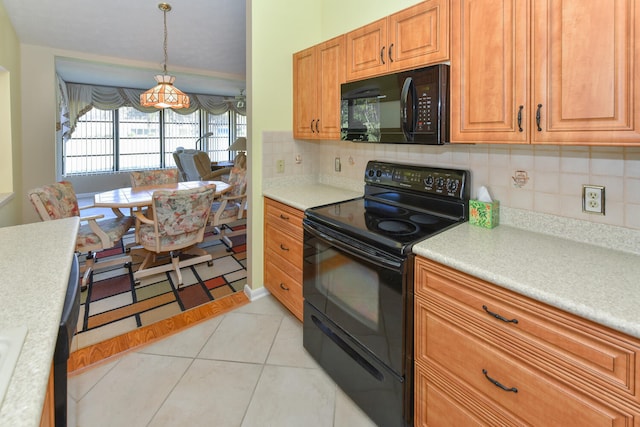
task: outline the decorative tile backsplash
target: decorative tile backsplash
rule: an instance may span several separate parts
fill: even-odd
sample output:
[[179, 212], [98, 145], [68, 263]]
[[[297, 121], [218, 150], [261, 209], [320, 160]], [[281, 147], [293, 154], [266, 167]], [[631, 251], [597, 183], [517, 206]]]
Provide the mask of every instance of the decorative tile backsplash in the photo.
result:
[[[306, 141], [294, 140], [291, 132], [264, 132], [263, 137], [263, 177], [266, 181], [287, 176], [315, 176], [325, 182], [350, 189], [362, 187], [364, 170], [369, 159], [467, 169], [472, 171], [471, 196], [475, 198], [477, 189], [483, 185], [488, 187], [493, 198], [500, 201], [501, 206], [635, 229], [640, 229], [640, 147], [599, 147], [507, 145], [485, 145], [453, 144], [441, 146], [418, 146], [399, 144], [370, 144], [339, 141]], [[606, 188], [606, 216], [582, 213], [582, 184], [600, 185]], [[284, 173], [276, 173], [276, 160], [285, 160]], [[340, 172], [335, 172], [335, 160], [339, 156], [341, 165]], [[513, 180], [516, 175], [520, 177], [526, 172], [526, 182]], [[296, 164], [296, 155], [302, 160]]]

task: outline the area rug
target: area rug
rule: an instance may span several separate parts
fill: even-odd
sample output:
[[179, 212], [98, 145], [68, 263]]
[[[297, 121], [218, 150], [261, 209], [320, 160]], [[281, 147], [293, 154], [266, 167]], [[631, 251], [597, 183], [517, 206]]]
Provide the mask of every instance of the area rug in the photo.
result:
[[[133, 275], [142, 261], [142, 255], [135, 248], [131, 251], [132, 261], [130, 266], [117, 266], [110, 269], [99, 269], [92, 275], [92, 279], [86, 290], [82, 292], [80, 313], [75, 340], [75, 349], [81, 349], [171, 317], [188, 310], [243, 290], [246, 280], [246, 233], [231, 237], [231, 247], [225, 244], [218, 234], [208, 231], [200, 247], [213, 255], [213, 265], [209, 266], [206, 262], [181, 269], [183, 284], [178, 290], [175, 273], [170, 271], [143, 278], [137, 284], [133, 279]], [[134, 246], [134, 235], [130, 233], [123, 237], [121, 244], [117, 247], [97, 254], [99, 268], [100, 260], [120, 256], [125, 252], [124, 248]], [[246, 224], [242, 222], [232, 225], [234, 231], [244, 229]], [[165, 259], [159, 258], [156, 263], [170, 262], [168, 255]]]

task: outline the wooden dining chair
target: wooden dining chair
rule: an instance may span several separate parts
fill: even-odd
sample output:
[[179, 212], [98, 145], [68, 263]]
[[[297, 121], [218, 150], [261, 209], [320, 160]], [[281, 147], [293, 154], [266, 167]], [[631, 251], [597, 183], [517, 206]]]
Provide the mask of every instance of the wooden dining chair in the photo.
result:
[[113, 209], [116, 217], [104, 219], [104, 214], [85, 217], [80, 217], [81, 209], [91, 208], [93, 206], [87, 206], [79, 208], [76, 195], [71, 182], [65, 181], [56, 183], [29, 190], [28, 196], [41, 220], [45, 221], [77, 216], [81, 218], [81, 222], [76, 241], [76, 252], [86, 254], [86, 258], [81, 285], [83, 290], [87, 287], [91, 275], [99, 265], [99, 269], [119, 265], [125, 265], [131, 262], [131, 258], [128, 254], [118, 257], [98, 260], [95, 252], [112, 248], [119, 244], [124, 234], [134, 225], [133, 217], [123, 215], [119, 209]]
[[246, 193], [247, 183], [246, 156], [243, 152], [236, 156], [234, 166], [231, 170], [228, 183], [231, 185], [231, 189], [220, 198], [215, 200], [212, 206], [212, 211], [209, 223], [213, 228], [216, 235], [225, 242], [229, 249], [234, 245], [230, 238], [236, 235], [244, 234], [247, 230], [230, 231], [229, 224], [240, 221], [245, 217], [247, 206], [247, 197]]
[[[212, 255], [195, 245], [203, 241], [206, 227], [215, 193], [215, 185], [205, 187], [183, 190], [159, 190], [154, 192], [152, 204], [149, 210], [151, 218], [139, 211], [135, 212], [136, 220], [136, 242], [145, 249], [147, 253], [140, 267], [134, 274], [134, 279], [137, 283], [141, 278], [167, 271], [175, 270], [177, 278], [177, 289], [183, 284], [180, 268], [204, 262], [212, 263]], [[171, 259], [171, 263], [152, 267], [159, 255], [167, 252]], [[181, 260], [179, 256], [183, 253], [195, 256]]]

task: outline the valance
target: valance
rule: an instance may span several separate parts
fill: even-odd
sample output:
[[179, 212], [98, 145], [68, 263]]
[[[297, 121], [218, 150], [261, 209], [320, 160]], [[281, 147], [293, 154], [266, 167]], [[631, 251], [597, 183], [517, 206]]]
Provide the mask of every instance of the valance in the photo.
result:
[[[140, 112], [152, 113], [159, 110], [155, 108], [141, 107], [140, 102], [140, 95], [145, 90], [72, 83], [66, 83], [57, 75], [58, 82], [57, 89], [57, 95], [60, 120], [57, 124], [57, 128], [62, 131], [63, 140], [70, 138], [78, 119], [84, 114], [93, 108], [105, 110], [113, 110], [125, 106], [134, 108]], [[190, 114], [200, 109], [215, 115], [221, 115], [231, 110], [246, 116], [246, 109], [237, 107], [235, 100], [229, 101], [225, 97], [217, 95], [205, 95], [188, 93], [190, 100], [190, 107], [173, 111], [179, 114]]]

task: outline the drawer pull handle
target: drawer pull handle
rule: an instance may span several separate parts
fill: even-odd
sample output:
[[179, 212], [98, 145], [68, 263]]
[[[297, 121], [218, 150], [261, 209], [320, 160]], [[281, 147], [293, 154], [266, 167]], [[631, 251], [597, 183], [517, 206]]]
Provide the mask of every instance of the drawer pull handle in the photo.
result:
[[522, 123], [522, 113], [524, 106], [520, 104], [517, 117], [518, 128], [519, 132], [523, 132]]
[[489, 310], [487, 306], [483, 304], [482, 308], [489, 314], [497, 319], [498, 319], [505, 322], [510, 323], [518, 324], [518, 320], [514, 318], [515, 319], [507, 319], [500, 315]]
[[486, 369], [483, 369], [482, 371], [487, 380], [491, 382], [491, 383], [505, 391], [517, 393], [518, 391], [516, 387], [513, 387], [509, 388], [505, 386], [496, 380], [488, 376], [488, 373]]
[[284, 251], [289, 251], [289, 248], [285, 246], [282, 244], [280, 244], [280, 249]]
[[283, 284], [285, 283], [280, 283], [280, 288], [286, 291], [289, 291], [289, 288], [288, 287]]
[[289, 217], [283, 214], [280, 214], [280, 218], [284, 220], [289, 220]]

